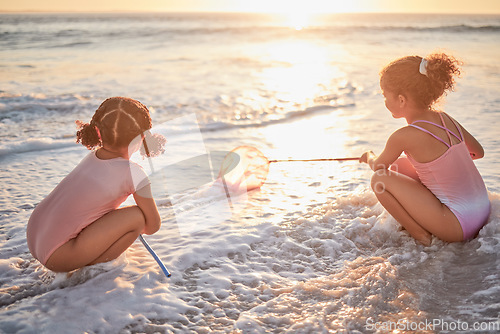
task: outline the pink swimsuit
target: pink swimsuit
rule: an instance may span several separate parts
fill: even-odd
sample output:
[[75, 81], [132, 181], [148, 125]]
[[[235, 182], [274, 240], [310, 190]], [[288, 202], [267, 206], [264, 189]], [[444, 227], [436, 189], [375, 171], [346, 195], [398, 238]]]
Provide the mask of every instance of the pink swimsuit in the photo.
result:
[[42, 264], [46, 263], [52, 253], [59, 247], [76, 236], [87, 226], [107, 213], [116, 209], [126, 200], [128, 196], [137, 190], [149, 184], [149, 180], [141, 167], [134, 163], [122, 158], [118, 158], [107, 160], [100, 160], [93, 151], [85, 157], [56, 187], [51, 193], [36, 206], [29, 220], [27, 228], [27, 240], [30, 251]]
[[[447, 146], [448, 150], [441, 156], [431, 162], [423, 163], [417, 162], [407, 154], [410, 161], [416, 170], [421, 181], [434, 195], [454, 213], [462, 227], [464, 240], [470, 239], [476, 236], [478, 232], [487, 222], [491, 209], [487, 191], [483, 180], [471, 158], [460, 128], [454, 120], [450, 118], [459, 132], [460, 138], [446, 127], [443, 119], [440, 113], [442, 126], [429, 121], [421, 120], [413, 122], [411, 126], [429, 134]], [[451, 144], [449, 144], [429, 131], [416, 125], [417, 122], [431, 124], [446, 131]], [[452, 146], [450, 133], [461, 142]]]

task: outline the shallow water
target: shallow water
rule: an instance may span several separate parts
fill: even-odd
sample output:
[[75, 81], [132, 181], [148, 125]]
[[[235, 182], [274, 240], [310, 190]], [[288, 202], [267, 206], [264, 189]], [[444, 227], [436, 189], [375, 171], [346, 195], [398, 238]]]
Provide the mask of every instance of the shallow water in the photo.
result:
[[[461, 323], [491, 325], [482, 332], [494, 332], [499, 316], [500, 178], [495, 163], [500, 157], [496, 126], [499, 114], [498, 93], [500, 68], [497, 63], [500, 19], [496, 16], [417, 16], [340, 15], [315, 20], [297, 30], [297, 23], [258, 15], [164, 14], [66, 15], [66, 14], [1, 15], [0, 92], [0, 330], [7, 333], [210, 332], [255, 333], [386, 332], [383, 327], [398, 323], [400, 330], [412, 330], [411, 326], [439, 320], [441, 324], [418, 331], [436, 333]], [[229, 151], [242, 144], [256, 147], [270, 159], [301, 159], [357, 156], [369, 148], [379, 153], [390, 133], [404, 124], [389, 117], [379, 93], [378, 72], [383, 65], [397, 57], [410, 54], [425, 54], [442, 47], [465, 61], [463, 77], [443, 107], [483, 143], [487, 155], [476, 163], [489, 190], [494, 212], [475, 240], [451, 245], [434, 239], [430, 248], [417, 244], [382, 208], [369, 188], [370, 171], [355, 162], [272, 163], [265, 186], [233, 201], [232, 209], [220, 201], [207, 201], [211, 223], [187, 231], [174, 212], [180, 207], [191, 217], [198, 217], [208, 185], [193, 179], [198, 189], [171, 194], [162, 181], [152, 180], [162, 219], [161, 231], [146, 238], [173, 274], [168, 280], [139, 241], [117, 260], [81, 269], [68, 276], [47, 271], [29, 253], [25, 238], [26, 223], [33, 209], [89, 151], [74, 143], [74, 120], [88, 121], [100, 102], [111, 95], [133, 96], [152, 108], [154, 124], [168, 135], [166, 164], [191, 157]]]

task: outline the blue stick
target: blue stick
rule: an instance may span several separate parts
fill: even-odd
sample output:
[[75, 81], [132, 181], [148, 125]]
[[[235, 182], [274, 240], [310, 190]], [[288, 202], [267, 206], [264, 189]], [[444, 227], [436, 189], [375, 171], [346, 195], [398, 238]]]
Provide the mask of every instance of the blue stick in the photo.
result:
[[172, 276], [171, 275], [170, 273], [167, 269], [161, 260], [151, 247], [149, 245], [143, 237], [142, 235], [139, 235], [139, 238], [145, 247], [150, 253], [156, 261], [160, 267], [167, 278]]
[[[145, 247], [150, 253], [156, 261], [166, 276], [167, 278], [172, 276], [171, 275], [170, 273], [167, 269], [161, 260], [154, 251], [149, 245], [140, 233], [139, 237], [141, 241]], [[145, 149], [148, 159], [152, 174], [153, 172], [154, 174], [154, 167], [150, 157], [149, 149], [147, 144], [147, 140], [143, 140], [144, 149]]]

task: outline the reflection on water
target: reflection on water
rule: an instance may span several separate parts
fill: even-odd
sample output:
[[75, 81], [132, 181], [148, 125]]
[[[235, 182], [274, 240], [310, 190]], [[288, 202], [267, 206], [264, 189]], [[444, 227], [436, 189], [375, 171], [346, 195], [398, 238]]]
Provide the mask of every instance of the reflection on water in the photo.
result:
[[[276, 92], [276, 99], [280, 102], [290, 102], [296, 106], [309, 106], [315, 98], [331, 94], [332, 82], [336, 82], [345, 75], [339, 68], [330, 64], [331, 61], [326, 49], [317, 44], [304, 40], [297, 39], [289, 41], [278, 41], [267, 46], [266, 54], [268, 62], [274, 65], [266, 68], [259, 74], [258, 79], [262, 81], [264, 90], [271, 92]], [[340, 45], [338, 52], [342, 52]]]
[[260, 65], [247, 73], [246, 63], [237, 69], [242, 78], [244, 85], [239, 84], [243, 89], [236, 95], [226, 93], [220, 94], [218, 100], [211, 103], [216, 112], [212, 114], [207, 114], [203, 116], [212, 115], [212, 120], [248, 125], [253, 124], [263, 125], [264, 123], [288, 119], [295, 116], [302, 116], [307, 112], [307, 108], [318, 107], [336, 107], [353, 105], [354, 93], [359, 89], [340, 68], [340, 62], [348, 57], [342, 45], [333, 43], [327, 45], [315, 42], [300, 34], [292, 33], [289, 39], [271, 39], [263, 43], [253, 43], [245, 46], [245, 52], [252, 60], [252, 64]]

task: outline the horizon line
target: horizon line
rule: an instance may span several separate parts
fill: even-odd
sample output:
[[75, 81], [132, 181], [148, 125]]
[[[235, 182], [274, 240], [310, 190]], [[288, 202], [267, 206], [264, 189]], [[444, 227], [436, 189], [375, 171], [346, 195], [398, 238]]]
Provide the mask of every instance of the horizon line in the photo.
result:
[[[280, 15], [288, 15], [285, 13], [277, 12], [255, 11], [234, 11], [212, 10], [203, 10], [197, 11], [187, 10], [183, 11], [163, 10], [124, 10], [120, 9], [112, 10], [39, 10], [35, 9], [17, 10], [0, 10], [0, 14], [28, 14], [33, 13], [56, 14], [101, 14], [124, 13], [152, 13], [189, 14], [257, 14]], [[397, 14], [434, 15], [500, 15], [500, 12], [448, 12], [444, 11], [434, 12], [428, 12], [424, 11], [420, 12], [404, 11], [355, 11], [333, 12], [323, 12], [309, 13], [312, 15], [345, 14]]]

